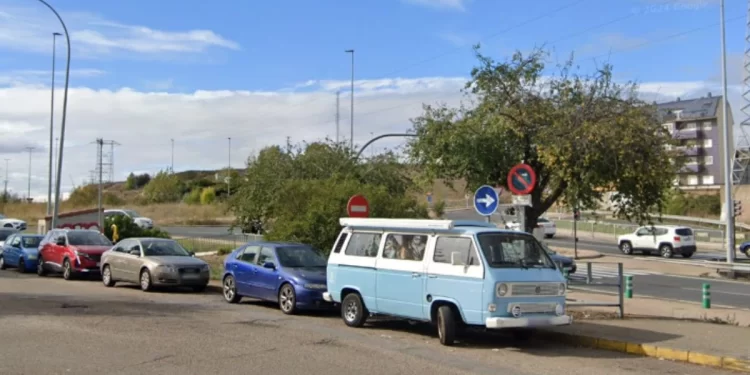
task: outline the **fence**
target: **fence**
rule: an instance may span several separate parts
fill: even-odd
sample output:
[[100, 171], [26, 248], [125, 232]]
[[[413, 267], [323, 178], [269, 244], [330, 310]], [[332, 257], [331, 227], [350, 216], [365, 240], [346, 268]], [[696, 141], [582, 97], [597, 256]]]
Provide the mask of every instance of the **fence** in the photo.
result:
[[[591, 302], [582, 302], [576, 301], [567, 303], [568, 306], [591, 307], [618, 307], [618, 318], [624, 318], [625, 277], [624, 274], [624, 268], [622, 263], [617, 263], [617, 283], [605, 282], [594, 282], [593, 269], [593, 264], [590, 262], [586, 262], [586, 279], [582, 282], [572, 278], [565, 271], [568, 282], [568, 289], [578, 289], [585, 290], [584, 286], [599, 288], [617, 288], [618, 294], [618, 302], [616, 303], [589, 301]], [[595, 263], [598, 264], [607, 264], [605, 263]]]
[[186, 250], [191, 251], [197, 254], [213, 252], [223, 253], [231, 251], [248, 242], [262, 240], [262, 236], [249, 234], [224, 234], [220, 235], [202, 235], [199, 237], [193, 237], [175, 238]]

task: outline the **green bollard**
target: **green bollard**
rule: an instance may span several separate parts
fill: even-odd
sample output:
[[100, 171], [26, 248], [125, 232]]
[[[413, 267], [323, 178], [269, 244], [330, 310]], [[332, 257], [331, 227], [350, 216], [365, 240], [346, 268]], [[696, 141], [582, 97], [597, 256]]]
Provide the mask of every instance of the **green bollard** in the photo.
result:
[[626, 275], [625, 278], [625, 297], [629, 299], [631, 299], [633, 294], [633, 284], [632, 275]]
[[569, 280], [569, 271], [567, 269], [563, 269], [563, 274], [566, 281], [567, 283]]
[[705, 282], [702, 286], [702, 304], [703, 308], [707, 309], [711, 309], [710, 288], [710, 284], [706, 283]]

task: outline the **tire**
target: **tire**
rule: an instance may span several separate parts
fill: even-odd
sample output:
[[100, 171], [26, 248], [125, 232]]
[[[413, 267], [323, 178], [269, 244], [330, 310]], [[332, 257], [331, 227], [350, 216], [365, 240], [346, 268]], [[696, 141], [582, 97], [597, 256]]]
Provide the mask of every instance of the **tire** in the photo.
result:
[[279, 292], [278, 299], [280, 308], [283, 313], [289, 315], [294, 315], [298, 311], [296, 303], [296, 293], [294, 289], [291, 285], [287, 283], [282, 285]]
[[621, 252], [626, 255], [632, 255], [633, 249], [632, 250], [632, 245], [630, 242], [626, 241], [625, 241], [621, 243], [619, 247]]
[[139, 277], [139, 283], [142, 291], [147, 292], [152, 291], [153, 289], [153, 284], [150, 272], [148, 269], [143, 269], [140, 274]]
[[103, 284], [107, 287], [113, 287], [117, 284], [116, 283], [112, 277], [110, 265], [105, 265], [102, 270], [102, 280]]
[[341, 306], [341, 316], [347, 326], [358, 328], [363, 326], [365, 323], [369, 314], [359, 294], [355, 292], [347, 295], [343, 300]]
[[18, 273], [22, 273], [20, 274], [26, 273], [26, 266], [25, 261], [23, 258], [19, 258], [17, 269]]
[[445, 305], [438, 307], [437, 318], [437, 326], [439, 339], [441, 344], [446, 346], [450, 346], [454, 344], [456, 335], [456, 318], [453, 310], [450, 306]]
[[63, 262], [63, 279], [69, 281], [74, 279], [74, 276], [72, 268], [69, 259], [65, 259]]
[[671, 245], [667, 244], [664, 244], [659, 247], [659, 255], [664, 258], [672, 258], [674, 254], [673, 255], [673, 250]]
[[38, 258], [37, 264], [37, 268], [36, 272], [38, 276], [43, 277], [47, 275], [47, 273], [45, 269], [44, 268], [44, 261], [42, 257], [40, 255]]
[[228, 274], [224, 279], [222, 285], [222, 293], [226, 302], [233, 304], [238, 303], [242, 298], [237, 292], [236, 285], [236, 281], [234, 277]]
[[690, 253], [681, 253], [681, 256], [684, 258], [690, 258], [692, 257], [694, 253], [692, 252], [688, 252]]
[[4, 270], [7, 269], [7, 265], [5, 264], [4, 257], [2, 256], [0, 256], [0, 270]]

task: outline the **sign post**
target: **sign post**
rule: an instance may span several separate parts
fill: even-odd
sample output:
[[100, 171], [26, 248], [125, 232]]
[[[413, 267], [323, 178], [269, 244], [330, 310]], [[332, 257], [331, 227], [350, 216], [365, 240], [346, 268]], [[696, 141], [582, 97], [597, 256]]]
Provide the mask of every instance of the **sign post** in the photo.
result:
[[525, 210], [526, 206], [531, 206], [530, 194], [534, 191], [537, 180], [537, 175], [531, 166], [524, 163], [520, 163], [511, 168], [508, 174], [507, 180], [508, 188], [514, 195], [521, 196], [529, 196], [524, 198], [514, 198], [514, 203], [518, 205], [519, 221], [521, 231], [525, 232], [527, 231], [525, 219], [526, 219]]
[[365, 218], [369, 217], [369, 213], [370, 209], [368, 200], [362, 195], [357, 194], [351, 197], [347, 204], [347, 212], [349, 217], [358, 218]]
[[499, 196], [497, 191], [492, 187], [488, 185], [484, 185], [477, 189], [474, 195], [474, 208], [478, 214], [486, 217], [487, 222], [491, 222], [491, 216], [497, 209], [499, 205]]

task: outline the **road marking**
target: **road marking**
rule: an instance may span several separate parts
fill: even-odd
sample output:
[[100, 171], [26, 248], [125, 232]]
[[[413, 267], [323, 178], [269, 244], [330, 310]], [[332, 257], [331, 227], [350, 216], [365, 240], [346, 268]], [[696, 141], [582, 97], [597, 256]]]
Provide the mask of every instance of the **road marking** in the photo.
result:
[[[745, 293], [729, 292], [713, 290], [712, 289], [710, 290], [711, 294], [717, 293], [724, 294], [742, 296], [746, 296], [750, 297], [750, 294]], [[702, 293], [702, 289], [694, 288], [682, 288], [680, 289], [691, 291], [701, 291]]]

